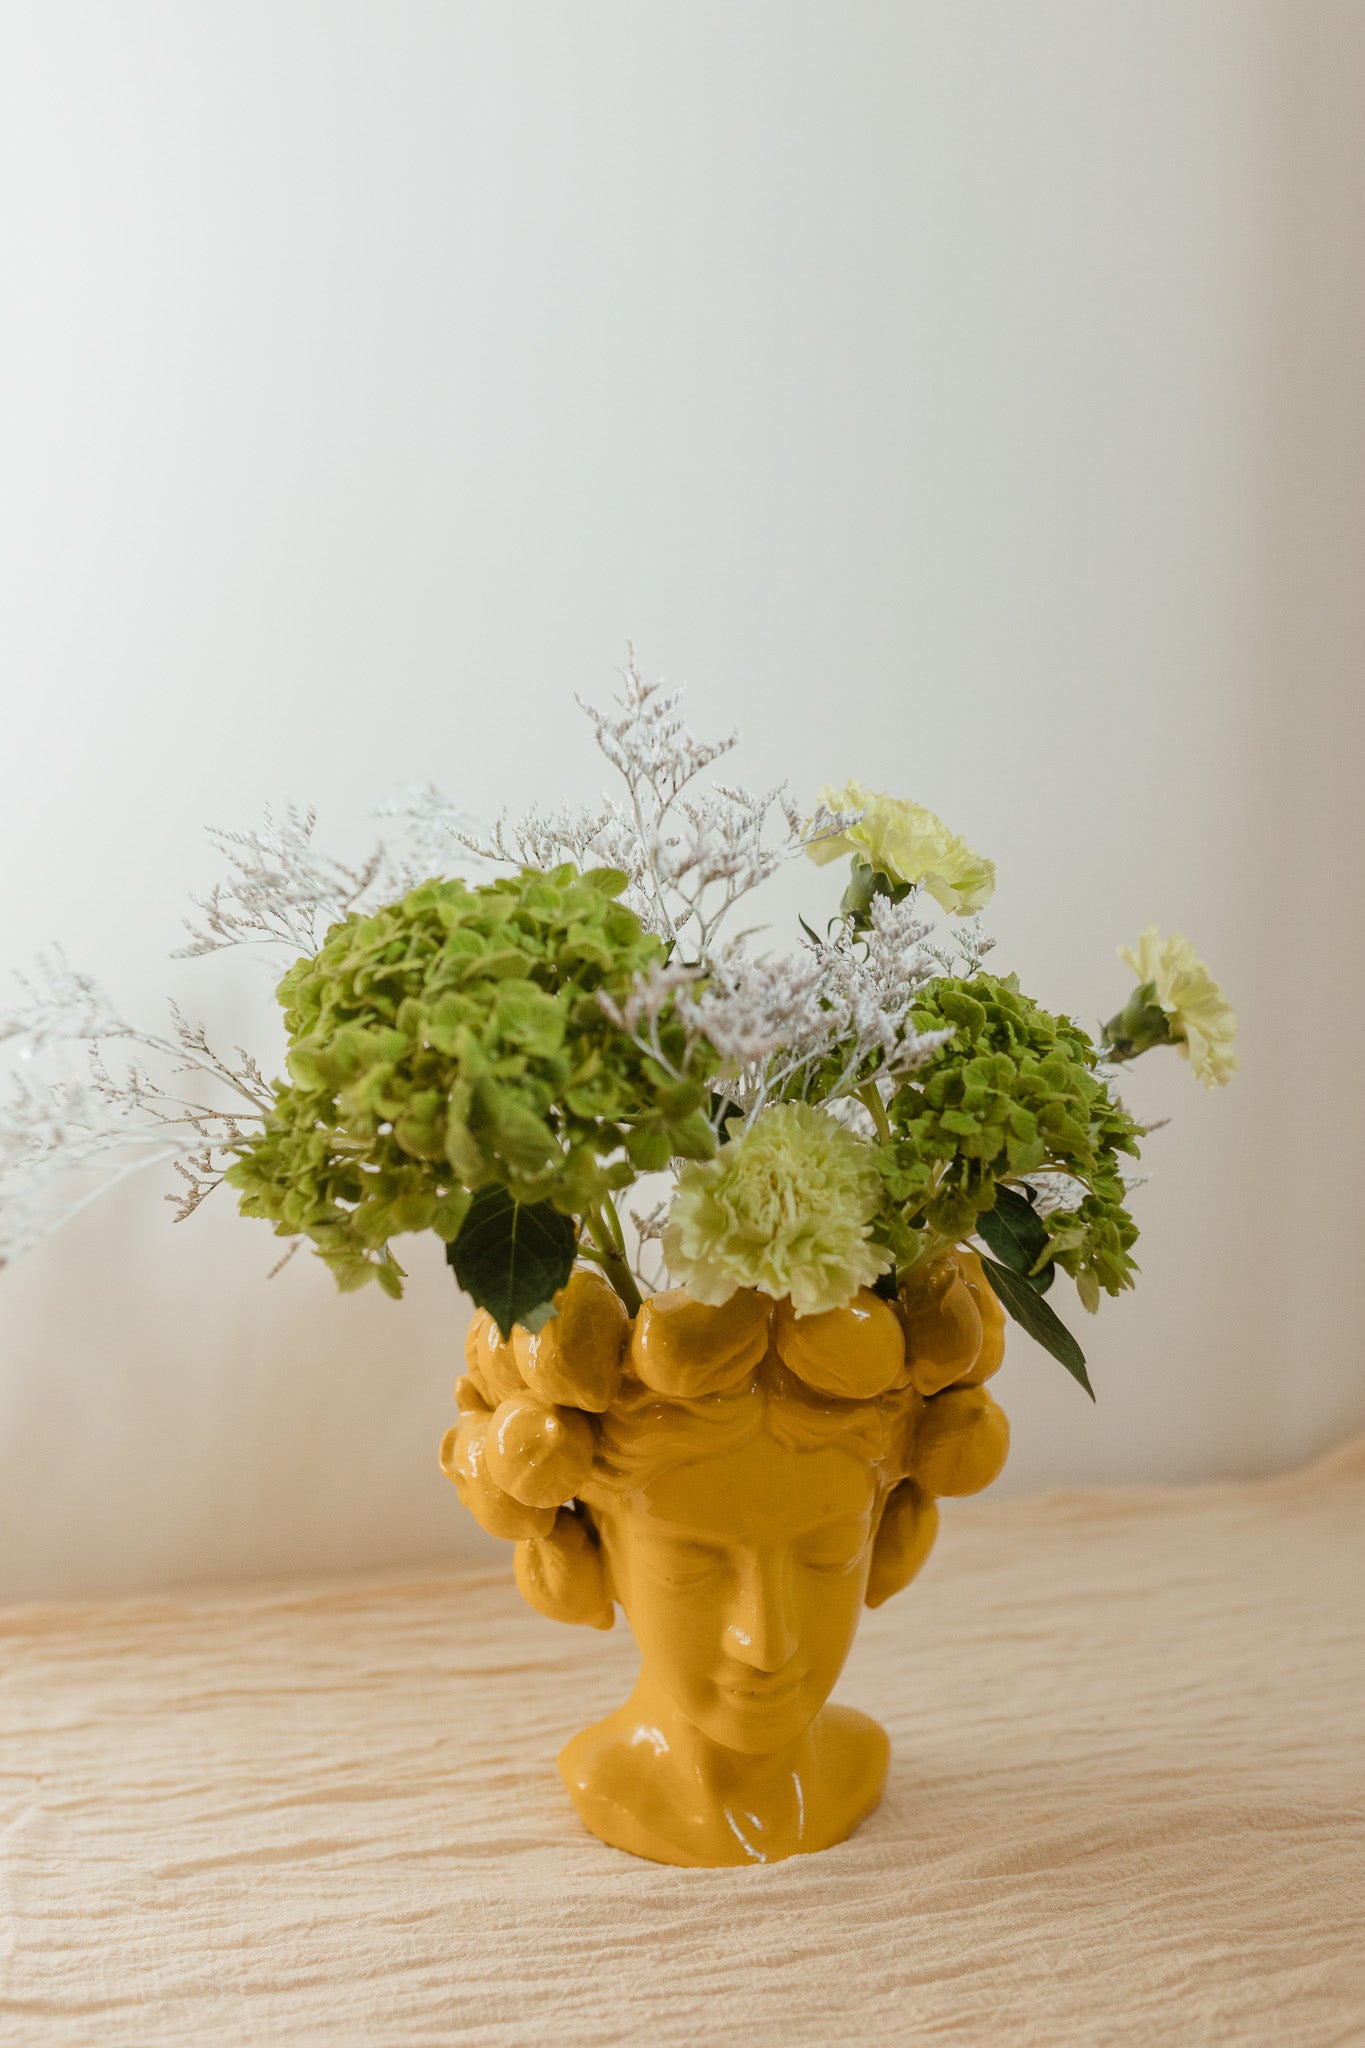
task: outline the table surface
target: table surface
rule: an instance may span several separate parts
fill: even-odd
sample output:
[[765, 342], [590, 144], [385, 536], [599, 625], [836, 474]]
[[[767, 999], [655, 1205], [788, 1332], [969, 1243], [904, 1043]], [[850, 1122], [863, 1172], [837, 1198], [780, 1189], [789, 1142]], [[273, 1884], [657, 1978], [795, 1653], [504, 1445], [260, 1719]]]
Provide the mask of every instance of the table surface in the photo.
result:
[[558, 1627], [522, 1608], [505, 1569], [11, 1610], [0, 1627], [0, 2042], [156, 2048], [156, 2044], [651, 2044], [957, 2042], [1002, 2045], [1270, 2043], [1286, 2048], [1365, 2042], [1365, 1439], [1306, 1471], [1272, 1481], [972, 1503], [947, 1513], [938, 1551], [912, 1589], [866, 1619], [837, 1696], [877, 1713], [895, 1743], [885, 1802], [848, 1844], [767, 1868], [709, 1873], [657, 1867], [602, 1847], [577, 1824], [552, 1765], [566, 1735], [624, 1698], [635, 1666], [629, 1636]]

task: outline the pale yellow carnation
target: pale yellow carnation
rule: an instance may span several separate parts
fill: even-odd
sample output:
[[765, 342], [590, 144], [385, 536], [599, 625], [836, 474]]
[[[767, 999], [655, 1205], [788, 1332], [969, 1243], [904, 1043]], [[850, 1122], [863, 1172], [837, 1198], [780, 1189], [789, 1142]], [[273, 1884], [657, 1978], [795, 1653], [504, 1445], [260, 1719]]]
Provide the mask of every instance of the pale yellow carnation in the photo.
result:
[[1240, 1064], [1235, 1048], [1237, 1020], [1223, 992], [1187, 938], [1175, 931], [1162, 938], [1155, 924], [1142, 933], [1135, 947], [1119, 947], [1119, 955], [1133, 971], [1141, 985], [1153, 984], [1156, 1004], [1167, 1016], [1171, 1037], [1202, 1083], [1209, 1087], [1225, 1084]]
[[864, 1143], [821, 1110], [798, 1104], [779, 1104], [765, 1111], [746, 1134], [722, 1148], [712, 1161], [684, 1166], [663, 1238], [663, 1252], [672, 1276], [704, 1304], [721, 1305], [741, 1288], [753, 1288], [777, 1299], [790, 1298], [798, 1317], [841, 1307], [892, 1264], [891, 1254], [870, 1241], [871, 1224], [881, 1200], [881, 1184]]
[[847, 831], [812, 843], [806, 851], [820, 865], [845, 855], [858, 855], [896, 884], [921, 884], [946, 911], [967, 916], [985, 907], [995, 888], [995, 865], [975, 852], [964, 839], [952, 833], [934, 813], [915, 802], [868, 790], [855, 780], [839, 788], [828, 786], [819, 791], [819, 800], [832, 812], [864, 811], [862, 818]]

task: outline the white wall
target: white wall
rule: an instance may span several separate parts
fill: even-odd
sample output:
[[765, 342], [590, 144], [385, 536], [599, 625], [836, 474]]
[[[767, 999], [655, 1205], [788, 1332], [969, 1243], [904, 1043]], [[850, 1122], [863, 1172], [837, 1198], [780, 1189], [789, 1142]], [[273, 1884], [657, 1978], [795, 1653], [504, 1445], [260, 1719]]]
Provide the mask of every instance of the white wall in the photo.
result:
[[[334, 842], [359, 845], [368, 808], [430, 774], [478, 811], [601, 786], [572, 691], [604, 694], [629, 634], [647, 670], [690, 681], [698, 724], [744, 727], [743, 773], [810, 791], [849, 772], [928, 801], [998, 861], [1001, 955], [1042, 999], [1095, 1018], [1125, 992], [1112, 947], [1152, 918], [1194, 934], [1240, 1003], [1246, 1070], [1227, 1096], [1206, 1098], [1172, 1057], [1133, 1076], [1139, 1109], [1178, 1120], [1150, 1144], [1140, 1291], [1087, 1327], [1098, 1409], [1021, 1339], [1000, 1388], [1016, 1424], [1010, 1485], [1267, 1470], [1365, 1423], [1362, 1359], [1357, 775], [1361, 740], [1365, 9], [1310, 0], [1077, 0], [636, 5], [635, 0], [56, 5], [8, 9], [0, 27], [0, 562], [1, 968], [55, 935], [145, 1016], [166, 989], [272, 1050], [269, 977], [258, 968], [167, 966], [186, 894], [218, 871], [200, 827], [254, 821], [266, 800], [313, 799]], [[338, 1297], [305, 1260], [266, 1286], [274, 1240], [223, 1205], [176, 1230], [150, 1186], [111, 1201], [0, 1277], [0, 1595], [436, 1557], [479, 1542], [434, 1466], [464, 1315], [432, 1245], [405, 1303]], [[805, 900], [833, 904], [835, 877], [810, 873]]]

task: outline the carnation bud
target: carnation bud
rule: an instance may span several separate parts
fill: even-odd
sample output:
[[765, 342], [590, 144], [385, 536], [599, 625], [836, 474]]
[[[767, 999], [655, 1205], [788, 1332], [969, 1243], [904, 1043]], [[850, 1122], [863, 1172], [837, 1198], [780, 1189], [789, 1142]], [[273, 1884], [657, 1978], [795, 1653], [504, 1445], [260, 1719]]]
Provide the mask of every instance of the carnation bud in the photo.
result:
[[1169, 1017], [1157, 1001], [1155, 984], [1148, 980], [1136, 988], [1123, 1008], [1103, 1028], [1103, 1040], [1110, 1057], [1116, 1063], [1132, 1060], [1151, 1048], [1174, 1043]]

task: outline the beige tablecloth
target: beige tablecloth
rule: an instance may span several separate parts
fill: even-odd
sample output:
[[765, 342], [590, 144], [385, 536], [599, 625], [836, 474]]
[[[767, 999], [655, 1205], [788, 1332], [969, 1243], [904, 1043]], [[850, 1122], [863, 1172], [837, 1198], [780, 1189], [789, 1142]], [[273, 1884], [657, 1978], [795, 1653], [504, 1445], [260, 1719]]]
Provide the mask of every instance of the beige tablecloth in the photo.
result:
[[0, 1620], [0, 2041], [10, 2044], [409, 2044], [766, 2043], [1271, 2044], [1365, 2043], [1365, 1442], [1306, 1472], [1277, 1482], [1062, 1496], [957, 1509], [917, 1586], [866, 1621], [840, 1693], [884, 1719], [896, 1746], [885, 1804], [850, 1842], [823, 1855], [734, 1873], [667, 1870], [606, 1849], [579, 1830], [551, 1762], [563, 1737], [622, 1698], [634, 1664], [628, 1637], [560, 1628], [523, 1609], [504, 1570], [14, 1612]]

